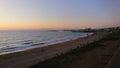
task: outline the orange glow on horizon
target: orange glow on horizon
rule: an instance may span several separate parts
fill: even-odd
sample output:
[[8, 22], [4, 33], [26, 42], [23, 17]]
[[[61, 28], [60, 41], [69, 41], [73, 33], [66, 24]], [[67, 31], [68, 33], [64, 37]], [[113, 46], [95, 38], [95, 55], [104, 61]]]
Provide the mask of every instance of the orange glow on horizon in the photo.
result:
[[76, 0], [72, 1], [66, 0], [68, 1], [60, 0], [56, 1], [52, 0], [53, 1], [39, 0], [4, 0], [0, 0], [0, 30], [29, 30], [36, 29], [34, 30], [45, 29], [76, 29], [93, 28], [103, 28], [120, 26], [120, 11], [119, 7], [120, 5], [120, 1], [102, 1], [104, 0], [96, 1], [92, 1]]
[[[0, 30], [32, 30], [47, 29], [76, 29], [91, 28], [98, 28], [103, 27], [103, 28], [107, 26], [110, 27], [112, 26], [109, 26], [113, 24], [104, 25], [104, 23], [110, 23], [110, 21], [104, 21], [106, 20], [102, 21], [104, 20], [99, 21], [97, 20], [91, 21], [93, 20], [88, 20], [74, 21], [64, 21], [58, 20], [60, 21], [56, 20], [52, 20], [42, 21], [43, 20], [39, 21], [34, 21], [36, 20], [32, 21], [34, 20], [29, 21], [25, 20], [24, 21], [20, 21], [17, 23], [16, 24], [17, 21], [11, 22], [13, 23], [7, 22], [4, 21], [4, 23], [0, 23]], [[116, 22], [117, 25], [113, 25], [115, 26], [119, 25], [119, 23], [117, 24]], [[95, 23], [90, 23], [93, 22]]]

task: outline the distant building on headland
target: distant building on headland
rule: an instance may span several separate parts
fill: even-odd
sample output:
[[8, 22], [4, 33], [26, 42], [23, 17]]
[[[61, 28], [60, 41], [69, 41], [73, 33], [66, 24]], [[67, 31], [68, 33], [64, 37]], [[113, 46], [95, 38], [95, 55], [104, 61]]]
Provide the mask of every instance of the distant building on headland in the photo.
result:
[[107, 32], [118, 31], [120, 31], [120, 27], [113, 27], [109, 28], [104, 28], [96, 29], [88, 28], [75, 30], [63, 30], [66, 31], [79, 32], [105, 32], [103, 31]]

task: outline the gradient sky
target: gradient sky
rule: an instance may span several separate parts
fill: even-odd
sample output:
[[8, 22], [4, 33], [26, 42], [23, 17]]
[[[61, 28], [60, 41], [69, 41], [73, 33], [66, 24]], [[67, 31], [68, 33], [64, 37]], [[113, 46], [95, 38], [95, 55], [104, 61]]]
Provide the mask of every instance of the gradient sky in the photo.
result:
[[96, 28], [100, 28], [109, 27], [120, 26], [120, 0], [0, 0], [0, 30], [18, 29], [72, 29], [89, 28], [87, 27]]

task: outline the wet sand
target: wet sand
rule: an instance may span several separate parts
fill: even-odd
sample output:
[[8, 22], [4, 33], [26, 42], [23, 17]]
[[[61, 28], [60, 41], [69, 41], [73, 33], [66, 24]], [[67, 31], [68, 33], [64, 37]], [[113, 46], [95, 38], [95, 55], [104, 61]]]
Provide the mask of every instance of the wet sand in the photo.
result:
[[56, 56], [58, 54], [65, 53], [71, 50], [72, 49], [77, 48], [79, 46], [81, 47], [87, 44], [98, 40], [102, 38], [104, 36], [100, 33], [95, 33], [92, 35], [87, 37], [81, 38], [78, 39], [65, 42], [56, 44], [43, 47], [40, 47], [36, 48], [27, 50], [19, 52], [13, 53], [2, 55], [0, 55], [0, 68], [26, 68], [30, 66], [31, 65], [33, 65], [41, 61], [43, 61], [47, 59], [49, 59]]

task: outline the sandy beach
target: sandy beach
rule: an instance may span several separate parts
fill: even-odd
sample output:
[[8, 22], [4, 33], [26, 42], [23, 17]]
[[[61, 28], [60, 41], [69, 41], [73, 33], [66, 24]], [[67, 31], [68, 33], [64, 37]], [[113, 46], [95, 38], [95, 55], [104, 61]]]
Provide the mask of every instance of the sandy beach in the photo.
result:
[[2, 55], [0, 55], [0, 68], [26, 68], [30, 66], [31, 65], [33, 65], [41, 61], [43, 61], [47, 59], [49, 59], [58, 55], [59, 54], [63, 53], [63, 54], [71, 50], [72, 49], [77, 48], [79, 46], [81, 47], [86, 45], [87, 44], [98, 40], [102, 38], [104, 36], [100, 33], [95, 33], [92, 35], [87, 37], [81, 38], [78, 39], [65, 42], [56, 44], [43, 47], [40, 47], [36, 48], [27, 50], [19, 52], [13, 53]]
[[62, 54], [58, 56], [51, 59], [46, 60], [42, 62], [40, 62], [36, 64], [29, 67], [30, 68], [112, 68], [110, 67], [115, 68], [119, 68], [119, 62], [120, 64], [119, 57], [120, 41], [120, 32], [111, 32], [102, 39], [98, 41], [91, 43], [83, 47], [79, 47], [81, 48], [77, 47], [76, 49], [73, 49], [65, 54]]
[[0, 0], [0, 68], [111, 68], [109, 67], [117, 68], [114, 66], [118, 66], [120, 65], [118, 61], [120, 57], [119, 53], [115, 55], [115, 53], [119, 52], [120, 46], [120, 0]]

